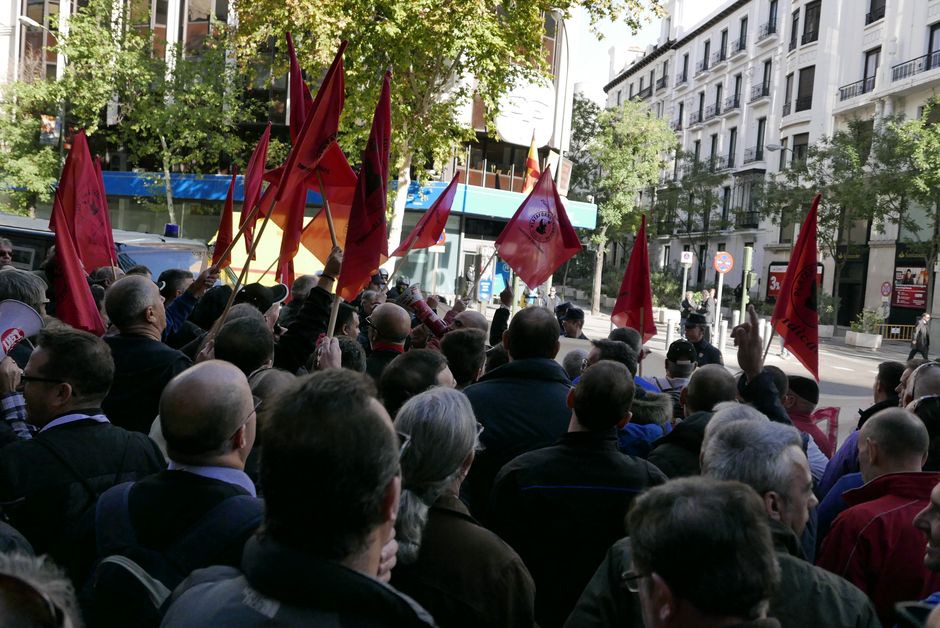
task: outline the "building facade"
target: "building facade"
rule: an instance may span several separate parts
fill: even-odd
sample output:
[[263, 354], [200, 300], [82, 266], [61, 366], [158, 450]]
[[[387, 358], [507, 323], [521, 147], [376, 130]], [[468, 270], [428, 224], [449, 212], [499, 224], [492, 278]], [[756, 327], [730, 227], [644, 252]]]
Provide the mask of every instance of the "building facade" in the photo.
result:
[[[630, 97], [648, 101], [654, 114], [671, 122], [683, 151], [724, 175], [711, 222], [721, 227], [709, 229], [708, 220], [689, 225], [684, 219], [681, 198], [676, 207], [677, 215], [655, 215], [659, 227], [650, 258], [661, 268], [677, 265], [681, 251], [692, 251], [699, 262], [689, 275], [692, 286], [710, 285], [716, 279], [710, 263], [717, 251], [727, 251], [740, 261], [745, 246], [754, 246], [753, 268], [758, 280], [750, 296], [761, 301], [773, 299], [780, 271], [786, 265], [799, 225], [777, 223], [766, 216], [754, 191], [763, 179], [777, 174], [794, 160], [804, 160], [809, 146], [855, 119], [876, 121], [885, 115], [917, 116], [940, 87], [940, 0], [732, 0], [695, 21], [684, 17], [685, 0], [671, 0], [658, 43], [618, 68], [616, 53], [611, 54], [611, 79], [605, 89], [611, 107]], [[923, 302], [899, 297], [894, 285], [897, 268], [919, 276], [925, 264], [909, 255], [906, 244], [924, 237], [924, 233], [907, 233], [890, 224], [879, 228], [860, 223], [852, 226], [848, 237], [855, 251], [841, 273], [839, 291], [842, 302], [840, 324], [847, 324], [863, 308], [882, 309], [893, 323], [908, 323], [926, 307]], [[833, 292], [833, 262], [823, 257], [823, 291]], [[740, 265], [725, 278], [734, 287], [742, 281]], [[682, 168], [663, 173], [663, 184], [682, 175]]]

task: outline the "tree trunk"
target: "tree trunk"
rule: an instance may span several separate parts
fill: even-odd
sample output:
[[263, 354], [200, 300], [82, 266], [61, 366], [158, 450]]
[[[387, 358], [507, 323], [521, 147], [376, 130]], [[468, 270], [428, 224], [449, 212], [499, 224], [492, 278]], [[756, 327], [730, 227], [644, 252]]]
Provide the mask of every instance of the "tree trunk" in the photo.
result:
[[175, 210], [174, 210], [172, 186], [170, 172], [170, 159], [169, 150], [164, 135], [160, 134], [160, 139], [162, 150], [164, 181], [165, 192], [167, 205], [167, 209], [171, 223], [176, 224]]
[[840, 261], [836, 257], [834, 266], [832, 294], [833, 300], [833, 325], [836, 326], [839, 324], [839, 315], [841, 307], [841, 302], [839, 298], [839, 285], [842, 271], [845, 264], [845, 260]]
[[605, 251], [607, 240], [606, 235], [607, 225], [603, 225], [595, 237], [597, 244], [597, 249], [595, 253], [595, 260], [591, 308], [592, 315], [598, 315], [600, 311], [600, 302]]
[[393, 207], [393, 212], [389, 222], [388, 235], [388, 243], [389, 251], [393, 251], [401, 241], [403, 220], [408, 193], [408, 189], [411, 182], [410, 169], [413, 158], [413, 153], [408, 145], [403, 145], [401, 162], [398, 172], [398, 186]]

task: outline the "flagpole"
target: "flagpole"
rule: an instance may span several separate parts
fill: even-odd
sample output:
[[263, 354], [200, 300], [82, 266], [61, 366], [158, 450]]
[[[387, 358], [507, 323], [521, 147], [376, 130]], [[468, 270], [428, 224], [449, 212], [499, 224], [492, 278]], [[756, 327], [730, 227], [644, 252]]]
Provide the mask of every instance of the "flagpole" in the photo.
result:
[[769, 339], [764, 350], [762, 361], [762, 365], [765, 362], [771, 345], [773, 341], [776, 331], [775, 327], [771, 326], [771, 334]]
[[407, 257], [410, 253], [413, 250], [409, 247], [399, 258], [396, 262], [393, 268], [386, 281], [390, 286], [394, 277], [399, 271], [405, 262]]
[[277, 257], [272, 263], [264, 272], [261, 276], [258, 281], [260, 282], [275, 266], [278, 262], [280, 258], [281, 257]]
[[643, 374], [642, 361], [640, 357], [642, 354], [642, 339], [645, 334], [645, 307], [641, 305], [640, 310], [640, 328], [641, 344], [640, 349], [637, 360], [638, 364], [638, 374], [641, 378]]
[[325, 214], [333, 247], [337, 247], [338, 243], [334, 224], [329, 202], [325, 187], [320, 170], [317, 168], [316, 173], [318, 181]]
[[344, 301], [337, 292], [334, 297], [327, 329], [326, 334], [327, 338], [332, 338], [334, 336], [335, 328], [337, 321], [340, 304]]

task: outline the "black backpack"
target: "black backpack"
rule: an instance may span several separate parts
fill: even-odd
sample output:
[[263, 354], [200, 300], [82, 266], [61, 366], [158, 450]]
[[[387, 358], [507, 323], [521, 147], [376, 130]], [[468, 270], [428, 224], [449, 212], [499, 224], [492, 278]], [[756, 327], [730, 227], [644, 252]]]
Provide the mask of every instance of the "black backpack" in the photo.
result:
[[263, 503], [250, 495], [229, 496], [208, 512], [182, 537], [164, 551], [158, 552], [139, 545], [131, 520], [128, 502], [134, 483], [128, 482], [108, 489], [99, 497], [95, 513], [95, 526], [98, 555], [102, 557], [96, 564], [86, 585], [85, 597], [86, 609], [93, 618], [87, 623], [97, 626], [132, 626], [143, 628], [159, 625], [171, 593], [193, 570], [205, 567], [229, 545], [247, 536], [261, 524], [263, 516]]

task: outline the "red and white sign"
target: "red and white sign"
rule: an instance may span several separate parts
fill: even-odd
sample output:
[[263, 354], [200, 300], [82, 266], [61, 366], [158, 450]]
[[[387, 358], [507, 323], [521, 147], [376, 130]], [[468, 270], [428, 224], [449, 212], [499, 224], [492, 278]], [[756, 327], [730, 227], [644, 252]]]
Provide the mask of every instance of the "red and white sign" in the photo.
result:
[[680, 256], [680, 260], [681, 264], [691, 266], [694, 262], [693, 256], [693, 252], [689, 251], [682, 251]]
[[881, 295], [884, 297], [890, 297], [892, 293], [892, 283], [887, 281], [882, 284], [881, 289]]
[[725, 274], [733, 270], [734, 262], [732, 255], [728, 252], [723, 251], [716, 253], [713, 264], [715, 271], [721, 274]]
[[896, 266], [895, 271], [895, 278], [891, 302], [892, 307], [915, 309], [925, 309], [927, 297], [927, 269], [923, 267]]
[[38, 333], [43, 328], [43, 319], [36, 311], [24, 303], [14, 300], [0, 301], [0, 359], [4, 358], [19, 342]]
[[[767, 300], [775, 300], [779, 295], [782, 284], [787, 271], [788, 265], [786, 262], [774, 262], [769, 265], [767, 288]], [[817, 263], [817, 293], [821, 290], [823, 279], [823, 264]]]

